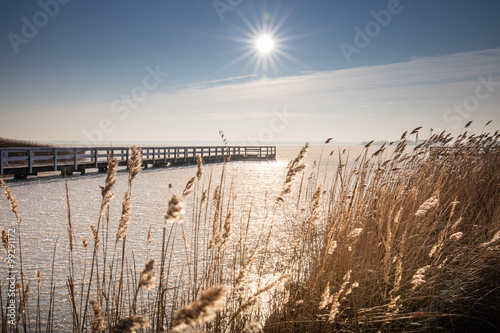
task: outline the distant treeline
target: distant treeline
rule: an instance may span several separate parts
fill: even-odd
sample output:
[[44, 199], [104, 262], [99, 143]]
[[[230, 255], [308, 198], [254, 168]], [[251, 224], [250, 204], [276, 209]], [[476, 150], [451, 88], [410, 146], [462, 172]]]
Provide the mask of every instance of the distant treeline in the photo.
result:
[[51, 145], [39, 143], [39, 142], [24, 140], [12, 139], [8, 138], [0, 137], [0, 148], [13, 147], [51, 147]]

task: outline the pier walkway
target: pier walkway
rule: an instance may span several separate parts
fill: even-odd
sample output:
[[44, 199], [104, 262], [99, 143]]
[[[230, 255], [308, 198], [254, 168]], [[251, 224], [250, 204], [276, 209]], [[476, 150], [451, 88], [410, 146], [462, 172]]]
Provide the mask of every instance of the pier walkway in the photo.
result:
[[[129, 162], [130, 148], [126, 147], [34, 147], [19, 148], [0, 148], [0, 176], [13, 175], [17, 179], [24, 179], [31, 175], [36, 175], [41, 172], [51, 172], [58, 171], [69, 175], [75, 172], [85, 173], [89, 169], [97, 169], [102, 172], [106, 171], [107, 165], [110, 157], [116, 158], [120, 166], [128, 166]], [[196, 163], [196, 155], [200, 156], [204, 163], [221, 162], [230, 155], [230, 161], [265, 160], [276, 160], [276, 146], [187, 146], [185, 147], [147, 147], [139, 148], [142, 153], [142, 164], [144, 168]]]

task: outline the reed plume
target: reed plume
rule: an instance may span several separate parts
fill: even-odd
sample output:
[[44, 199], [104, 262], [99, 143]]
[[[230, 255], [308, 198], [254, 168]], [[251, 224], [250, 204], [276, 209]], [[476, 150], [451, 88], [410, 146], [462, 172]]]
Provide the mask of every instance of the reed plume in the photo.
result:
[[[335, 319], [340, 310], [340, 301], [339, 301], [347, 285], [349, 284], [351, 276], [351, 270], [349, 270], [345, 275], [343, 279], [343, 282], [339, 290], [335, 293], [331, 299], [331, 304], [332, 304], [329, 315], [328, 320], [329, 322], [333, 322]], [[328, 298], [328, 301], [330, 301], [330, 298]]]
[[372, 157], [375, 157], [379, 155], [385, 150], [386, 142], [384, 142], [380, 148], [375, 152], [372, 155]]
[[[97, 248], [99, 247], [100, 240], [98, 235], [98, 231], [96, 227], [95, 226], [91, 224], [90, 227], [92, 233], [92, 237], [94, 241], [96, 249]], [[85, 246], [85, 243], [84, 244]]]
[[18, 222], [21, 223], [22, 221], [18, 211], [18, 205], [17, 201], [15, 197], [9, 188], [4, 181], [0, 178], [0, 183], [4, 189], [5, 194], [7, 199], [10, 203], [11, 207], [11, 211], [14, 213], [16, 217]]
[[202, 157], [201, 159], [200, 155], [196, 155], [197, 168], [197, 172], [196, 176], [198, 179], [199, 180], [202, 178], [203, 172]]
[[398, 155], [402, 154], [406, 147], [406, 140], [403, 140], [399, 142], [395, 149], [393, 154]]
[[321, 296], [321, 300], [318, 306], [318, 309], [321, 310], [333, 302], [333, 296], [330, 292], [330, 282], [328, 282], [326, 287]]
[[237, 310], [235, 310], [229, 319], [229, 324], [233, 321], [239, 316], [249, 310], [257, 301], [260, 296], [264, 293], [272, 289], [276, 286], [287, 277], [283, 274], [282, 276], [273, 282], [270, 283], [264, 287], [258, 290], [244, 303], [239, 306]]
[[254, 261], [258, 248], [257, 246], [255, 249], [243, 266], [240, 270], [240, 271], [234, 282], [234, 289], [237, 296], [241, 296], [241, 293], [245, 284], [247, 281], [250, 268]]
[[97, 301], [93, 299], [89, 301], [94, 311], [94, 319], [91, 324], [92, 332], [99, 332], [104, 330], [105, 328], [105, 320], [101, 307]]
[[309, 229], [319, 217], [321, 213], [322, 209], [323, 201], [323, 188], [320, 184], [314, 193], [313, 196], [311, 200], [311, 211], [309, 217], [306, 222], [306, 225]]
[[427, 211], [435, 207], [439, 202], [439, 200], [437, 196], [432, 196], [432, 197], [428, 199], [422, 204], [421, 205], [415, 214], [416, 216], [421, 217], [426, 215]]
[[277, 199], [278, 202], [284, 202], [284, 197], [291, 193], [292, 184], [294, 179], [297, 174], [304, 170], [306, 166], [302, 162], [305, 156], [309, 146], [307, 142], [302, 148], [296, 158], [289, 163], [287, 167], [287, 172], [285, 181], [283, 185], [283, 188], [280, 195]]
[[145, 287], [148, 291], [149, 290], [155, 285], [155, 282], [157, 274], [154, 268], [154, 264], [155, 260], [153, 259], [147, 263], [140, 273], [139, 288]]
[[153, 239], [151, 230], [151, 226], [150, 224], [148, 231], [147, 240], [147, 244], [150, 245], [152, 243]]
[[261, 332], [262, 329], [260, 323], [256, 321], [250, 321], [245, 327], [243, 331], [243, 333], [257, 333]]
[[417, 127], [411, 131], [410, 135], [417, 134], [418, 134], [419, 130], [423, 127], [421, 126], [419, 126]]
[[168, 222], [181, 222], [183, 221], [182, 217], [184, 213], [184, 204], [181, 198], [176, 195], [172, 195], [168, 201], [168, 207], [166, 215], [164, 217], [167, 223]]
[[136, 147], [137, 146], [134, 146], [130, 147], [130, 154], [129, 167], [128, 165], [129, 171], [129, 184], [131, 184], [134, 179], [138, 176], [141, 170], [142, 161], [142, 157], [141, 150]]
[[[225, 147], [224, 148], [223, 155], [224, 157], [225, 153], [229, 153], [229, 150], [227, 140], [223, 131], [221, 129], [219, 132], [219, 136], [220, 135], [222, 140]], [[231, 157], [231, 155], [229, 154], [224, 158], [224, 163], [226, 163], [230, 161]]]
[[2, 227], [1, 235], [2, 239], [2, 243], [6, 251], [8, 251], [8, 244], [9, 239], [7, 231], [3, 228]]
[[452, 225], [451, 230], [452, 231], [454, 231], [459, 224], [463, 221], [463, 218], [462, 217], [460, 218]]
[[196, 180], [196, 177], [192, 177], [186, 184], [185, 188], [182, 195], [184, 197], [186, 197], [192, 193], [192, 189]]
[[131, 199], [128, 191], [125, 194], [124, 200], [122, 204], [122, 211], [119, 223], [118, 231], [116, 235], [116, 242], [117, 242], [123, 237], [126, 235], [127, 228], [131, 218], [130, 212], [131, 206]]
[[212, 232], [212, 236], [209, 243], [209, 248], [212, 248], [219, 244], [221, 239], [221, 235], [219, 229], [220, 204], [221, 198], [221, 192], [219, 184], [215, 189], [214, 192], [213, 196], [212, 203], [215, 207], [214, 218], [213, 216]]
[[337, 247], [338, 243], [336, 242], [338, 241], [333, 240], [329, 241], [327, 248], [327, 251], [326, 251], [329, 255], [333, 254], [333, 253]]
[[457, 232], [455, 233], [450, 236], [450, 240], [454, 240], [456, 241], [460, 239], [461, 237], [462, 239], [463, 233], [464, 232]]
[[102, 201], [101, 211], [108, 207], [111, 200], [113, 196], [112, 189], [116, 183], [116, 174], [117, 170], [118, 162], [115, 158], [110, 158], [108, 163], [107, 170], [107, 174], [105, 182], [105, 186], [100, 186], [103, 200]]
[[220, 189], [220, 185], [217, 185], [214, 191], [212, 202], [213, 205], [216, 206], [220, 200], [220, 194], [221, 196]]
[[193, 328], [197, 326], [211, 321], [215, 318], [216, 314], [223, 306], [225, 299], [225, 288], [221, 286], [213, 287], [205, 290], [201, 293], [199, 298], [192, 303], [179, 309], [173, 317], [172, 326], [172, 332], [178, 332], [189, 327]]
[[148, 326], [148, 321], [145, 317], [141, 316], [137, 316], [135, 315], [120, 320], [117, 324], [113, 329], [113, 333], [135, 333], [137, 329], [139, 329], [144, 328]]
[[415, 274], [413, 276], [411, 282], [413, 285], [412, 289], [415, 289], [420, 285], [426, 282], [425, 281], [424, 279], [426, 271], [430, 268], [430, 265], [426, 265], [426, 266], [419, 268]]
[[230, 211], [226, 217], [226, 218], [225, 222], [223, 226], [223, 233], [221, 237], [220, 243], [220, 247], [223, 251], [224, 250], [226, 249], [226, 245], [229, 239], [231, 233], [232, 223], [232, 215]]
[[497, 231], [496, 233], [490, 241], [480, 244], [480, 247], [487, 247], [491, 245], [499, 240], [500, 240], [500, 231]]
[[220, 135], [223, 142], [223, 144], [227, 146], [227, 140], [225, 136], [223, 131], [221, 130], [219, 130], [219, 135]]
[[[28, 299], [29, 299], [30, 284], [29, 281], [23, 291], [21, 300], [19, 305], [20, 313], [24, 313], [25, 311]], [[22, 289], [21, 287], [20, 289]]]

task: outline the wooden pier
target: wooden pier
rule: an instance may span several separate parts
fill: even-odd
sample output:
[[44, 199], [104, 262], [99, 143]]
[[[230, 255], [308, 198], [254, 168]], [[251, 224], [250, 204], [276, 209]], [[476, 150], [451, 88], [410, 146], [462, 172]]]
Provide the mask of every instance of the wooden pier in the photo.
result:
[[[77, 171], [83, 174], [89, 169], [97, 169], [102, 172], [106, 171], [107, 165], [110, 157], [116, 158], [120, 167], [129, 165], [130, 148], [126, 147], [56, 147], [52, 148], [42, 147], [34, 147], [15, 148], [0, 148], [0, 176], [13, 175], [17, 179], [24, 179], [31, 175], [36, 175], [41, 172], [52, 172], [57, 171], [70, 175]], [[197, 147], [147, 147], [139, 148], [142, 153], [142, 166], [146, 168], [151, 167], [178, 165], [196, 163], [196, 155], [200, 156], [204, 163], [221, 162], [229, 156], [231, 161], [266, 160], [276, 160], [276, 146], [199, 146]]]

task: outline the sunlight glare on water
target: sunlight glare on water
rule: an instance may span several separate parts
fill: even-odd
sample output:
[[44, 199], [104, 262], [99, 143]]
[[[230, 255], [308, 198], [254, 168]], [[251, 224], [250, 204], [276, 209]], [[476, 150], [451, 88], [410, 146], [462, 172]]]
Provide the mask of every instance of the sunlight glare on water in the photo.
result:
[[[17, 231], [21, 233], [24, 270], [28, 279], [34, 280], [36, 269], [42, 270], [42, 305], [48, 302], [49, 279], [54, 248], [57, 244], [54, 265], [54, 275], [56, 287], [56, 328], [65, 329], [71, 326], [71, 316], [67, 291], [65, 286], [68, 266], [68, 221], [64, 178], [56, 174], [34, 177], [21, 181], [6, 179], [19, 204], [19, 210], [23, 220]], [[144, 169], [133, 184], [131, 219], [127, 232], [127, 246], [129, 255], [133, 254], [138, 266], [143, 265], [147, 258], [159, 258], [162, 233], [168, 198], [173, 194], [181, 195], [187, 181], [196, 174], [196, 165], [167, 168]], [[282, 218], [274, 207], [284, 182], [288, 163], [296, 157], [301, 147], [285, 146], [277, 148], [277, 160], [265, 162], [231, 162], [227, 164], [224, 191], [227, 196], [232, 189], [234, 196], [234, 215], [242, 217], [252, 208], [251, 236], [257, 240], [268, 228], [271, 220], [279, 231], [279, 222]], [[97, 223], [101, 200], [101, 190], [99, 186], [104, 184], [105, 174], [90, 173], [67, 177], [74, 237], [76, 265], [84, 265], [84, 258], [90, 259], [92, 255], [92, 238], [89, 225]], [[312, 146], [305, 159], [306, 165], [305, 178], [311, 173], [312, 167], [323, 151], [320, 174], [329, 180], [336, 170], [338, 162], [337, 152], [346, 148], [351, 151], [352, 160], [362, 151], [362, 146], [342, 147], [322, 147]], [[128, 173], [122, 168], [117, 174], [117, 183], [112, 191], [115, 195], [110, 205], [110, 238], [115, 236], [121, 212], [121, 203], [127, 188]], [[210, 201], [215, 187], [219, 184], [223, 163], [204, 165], [204, 174], [195, 190], [207, 189], [211, 180]], [[8, 202], [3, 198], [0, 202], [0, 212], [2, 227], [13, 225], [15, 221]], [[190, 231], [193, 211], [193, 194], [185, 199], [186, 208], [184, 228]], [[174, 251], [173, 270], [180, 274], [185, 260], [182, 247]], [[244, 225], [235, 225], [233, 238], [244, 230]], [[153, 241], [151, 245], [146, 244], [150, 225]], [[85, 250], [82, 244], [84, 237], [91, 245]], [[282, 246], [278, 239], [270, 241], [278, 248]], [[295, 181], [294, 190], [299, 186], [300, 174]], [[237, 218], [235, 222], [246, 220]]]

